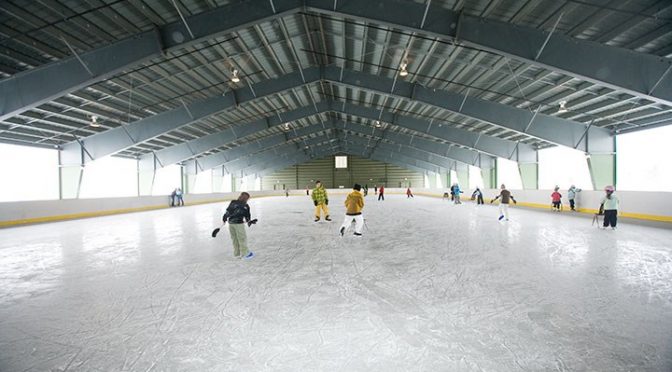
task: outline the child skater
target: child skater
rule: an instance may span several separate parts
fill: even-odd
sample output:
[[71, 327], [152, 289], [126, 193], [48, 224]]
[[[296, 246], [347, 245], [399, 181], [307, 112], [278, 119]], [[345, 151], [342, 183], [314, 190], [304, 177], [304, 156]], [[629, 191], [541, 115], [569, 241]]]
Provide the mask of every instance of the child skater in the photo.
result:
[[617, 220], [617, 216], [620, 202], [618, 198], [614, 195], [614, 186], [607, 186], [605, 189], [606, 196], [601, 200], [600, 210], [604, 210], [604, 218], [603, 229], [605, 229], [609, 226], [611, 226], [613, 230], [616, 230]]
[[362, 236], [362, 232], [364, 221], [362, 214], [362, 210], [364, 206], [364, 199], [361, 193], [361, 187], [358, 183], [353, 186], [353, 191], [347, 196], [345, 201], [346, 213], [343, 224], [340, 229], [340, 236], [342, 237], [354, 218], [356, 223], [354, 235], [360, 237]]
[[244, 224], [247, 223], [248, 227], [257, 222], [256, 219], [251, 221], [250, 212], [250, 208], [247, 202], [250, 197], [250, 193], [244, 192], [240, 194], [238, 199], [230, 202], [223, 217], [223, 223], [229, 223], [229, 230], [231, 238], [233, 242], [234, 252], [234, 257], [248, 260], [254, 257], [254, 253], [248, 250], [247, 243], [247, 238]]
[[502, 184], [500, 194], [490, 201], [491, 205], [493, 202], [501, 197], [499, 208], [500, 214], [499, 221], [506, 217], [506, 221], [510, 220], [509, 219], [508, 208], [511, 199], [516, 205], [517, 203], [510, 191], [506, 189], [506, 185]]
[[473, 193], [471, 199], [472, 197], [472, 200], [476, 199], [477, 203], [477, 205], [481, 205], [484, 204], [483, 194], [481, 190], [477, 187], [475, 191]]
[[316, 186], [313, 190], [312, 195], [312, 199], [314, 203], [315, 209], [315, 218], [314, 222], [320, 221], [321, 213], [325, 215], [325, 221], [331, 221], [329, 213], [328, 205], [329, 201], [327, 192], [320, 180], [316, 181]]
[[570, 205], [571, 211], [576, 211], [576, 205], [575, 200], [577, 196], [578, 193], [582, 191], [581, 189], [576, 187], [575, 185], [571, 185], [571, 186], [568, 191], [568, 197]]
[[406, 191], [407, 198], [414, 198], [412, 191], [411, 190], [409, 186]]
[[556, 186], [553, 193], [551, 194], [552, 202], [552, 210], [559, 212], [560, 212], [561, 208], [561, 200], [562, 196], [559, 192], [559, 188], [560, 187]]

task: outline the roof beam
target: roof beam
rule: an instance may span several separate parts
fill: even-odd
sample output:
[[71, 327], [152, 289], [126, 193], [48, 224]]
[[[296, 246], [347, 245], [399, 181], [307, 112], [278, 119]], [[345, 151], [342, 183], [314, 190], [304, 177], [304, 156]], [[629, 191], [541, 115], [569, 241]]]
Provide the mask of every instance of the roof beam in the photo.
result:
[[[330, 0], [305, 0], [306, 8], [317, 12], [385, 24], [393, 27], [451, 40], [575, 77], [666, 105], [672, 105], [672, 60], [630, 50], [575, 38], [565, 35], [527, 27], [470, 16], [447, 9], [440, 3], [430, 4], [427, 13], [426, 4], [400, 0], [368, 0], [364, 2], [355, 0], [341, 0], [336, 3]], [[427, 17], [422, 25], [420, 21], [426, 11]]]
[[[384, 95], [389, 95], [433, 106], [519, 133], [559, 145], [575, 148], [587, 138], [591, 138], [592, 143], [590, 147], [597, 151], [610, 151], [612, 138], [611, 132], [603, 128], [594, 127], [581, 123], [541, 113], [528, 111], [528, 110], [447, 91], [431, 89], [417, 84], [351, 70], [342, 70], [336, 67], [322, 67], [321, 71], [324, 80], [358, 89], [365, 89]], [[584, 134], [588, 131], [590, 136]]]
[[[84, 164], [104, 156], [110, 155], [136, 145], [170, 131], [198, 121], [229, 108], [235, 107], [243, 103], [255, 100], [300, 86], [304, 85], [300, 72], [295, 72], [273, 79], [266, 80], [248, 87], [239, 88], [225, 95], [212, 97], [183, 105], [173, 110], [166, 111], [152, 116], [69, 143], [63, 146], [62, 157], [64, 164]], [[313, 80], [317, 80], [316, 76]]]
[[[249, 26], [297, 12], [301, 9], [301, 2], [296, 0], [274, 0], [274, 10], [267, 0], [237, 2], [185, 18], [187, 23], [180, 21], [160, 26], [154, 30], [142, 33], [123, 40], [26, 71], [0, 81], [0, 121], [75, 91], [107, 79], [122, 71], [154, 58], [160, 57], [164, 51], [186, 47], [211, 38], [236, 32]], [[190, 24], [190, 31], [186, 28], [185, 24]]]

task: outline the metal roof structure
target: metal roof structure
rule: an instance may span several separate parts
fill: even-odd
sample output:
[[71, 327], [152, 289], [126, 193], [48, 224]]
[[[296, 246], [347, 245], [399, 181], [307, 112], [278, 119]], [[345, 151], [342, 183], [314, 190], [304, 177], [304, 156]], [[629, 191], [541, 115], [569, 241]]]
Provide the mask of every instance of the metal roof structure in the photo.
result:
[[270, 148], [269, 160], [285, 151], [303, 153], [295, 162], [332, 152], [353, 152], [414, 166], [422, 164], [444, 167], [446, 159], [471, 164], [491, 161], [497, 156], [530, 162], [536, 149], [557, 145], [604, 152], [613, 134], [672, 124], [672, 1], [652, 0], [614, 2], [599, 0], [264, 0], [145, 0], [55, 1], [5, 0], [0, 5], [0, 142], [60, 148], [67, 163], [84, 163], [109, 154], [138, 159], [149, 169], [174, 163], [220, 165]]

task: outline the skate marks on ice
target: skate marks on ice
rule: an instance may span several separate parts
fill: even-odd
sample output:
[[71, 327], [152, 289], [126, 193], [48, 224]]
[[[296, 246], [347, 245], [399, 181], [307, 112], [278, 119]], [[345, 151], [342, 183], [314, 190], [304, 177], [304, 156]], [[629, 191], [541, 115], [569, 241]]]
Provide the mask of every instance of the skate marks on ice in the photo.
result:
[[[222, 206], [205, 206], [81, 221], [68, 225], [54, 224], [30, 227], [20, 236], [11, 234], [13, 229], [0, 231], [0, 253], [9, 260], [0, 279], [12, 286], [0, 300], [0, 370], [226, 370], [475, 371], [566, 370], [653, 371], [670, 369], [672, 269], [670, 265], [669, 232], [625, 224], [616, 232], [598, 230], [578, 218], [511, 208], [511, 222], [497, 222], [497, 206], [455, 205], [421, 197], [410, 200], [389, 196], [384, 204], [367, 200], [364, 215], [368, 226], [362, 238], [337, 236], [344, 210], [339, 199], [333, 197], [332, 222], [313, 222], [313, 203], [303, 198], [266, 198], [252, 201], [252, 212], [261, 222], [247, 230], [250, 248], [258, 254], [252, 261], [234, 260], [227, 228], [214, 240], [208, 233], [220, 221]], [[27, 249], [8, 253], [19, 242]], [[40, 250], [48, 240], [52, 250]]]

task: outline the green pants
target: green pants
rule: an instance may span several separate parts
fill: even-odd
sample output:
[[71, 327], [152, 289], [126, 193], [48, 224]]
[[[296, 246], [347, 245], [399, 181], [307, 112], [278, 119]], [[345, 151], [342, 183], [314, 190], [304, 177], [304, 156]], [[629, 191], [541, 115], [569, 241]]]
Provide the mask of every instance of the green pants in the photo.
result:
[[245, 223], [237, 224], [233, 224], [229, 223], [229, 230], [233, 244], [235, 257], [243, 257], [248, 254], [247, 239], [245, 227]]

